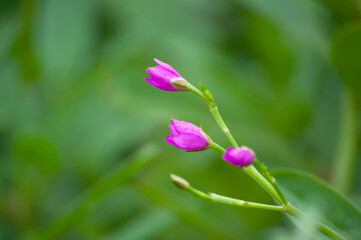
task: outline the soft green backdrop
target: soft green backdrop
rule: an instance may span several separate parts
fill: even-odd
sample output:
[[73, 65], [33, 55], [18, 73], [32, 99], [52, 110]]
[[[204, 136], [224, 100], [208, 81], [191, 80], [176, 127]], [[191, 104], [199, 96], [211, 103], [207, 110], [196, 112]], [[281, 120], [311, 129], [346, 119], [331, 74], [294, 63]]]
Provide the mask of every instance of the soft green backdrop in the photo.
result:
[[215, 150], [187, 154], [162, 140], [168, 133], [167, 126], [171, 118], [202, 124], [213, 138], [226, 148], [229, 144], [218, 128], [201, 99], [189, 93], [161, 91], [144, 82], [145, 68], [156, 64], [151, 60], [156, 57], [172, 65], [187, 79], [195, 85], [201, 80], [212, 92], [224, 118], [236, 139], [254, 149], [258, 157], [271, 168], [292, 168], [316, 175], [350, 197], [355, 205], [361, 205], [360, 126], [361, 68], [361, 2], [357, 0], [141, 0], [0, 0], [0, 239], [104, 239], [108, 240], [179, 239], [307, 239], [287, 218], [277, 213], [219, 205], [196, 198], [175, 188], [169, 180], [170, 171], [183, 176], [199, 189], [252, 201], [271, 203], [270, 197], [246, 175], [223, 161]]

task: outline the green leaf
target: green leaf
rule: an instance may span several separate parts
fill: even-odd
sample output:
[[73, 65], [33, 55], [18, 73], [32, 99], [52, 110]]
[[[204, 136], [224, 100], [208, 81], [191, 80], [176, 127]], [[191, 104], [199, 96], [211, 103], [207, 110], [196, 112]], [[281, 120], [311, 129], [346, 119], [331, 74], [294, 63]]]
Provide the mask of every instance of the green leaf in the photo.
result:
[[309, 211], [317, 211], [318, 216], [320, 221], [339, 233], [348, 239], [361, 239], [361, 212], [348, 200], [343, 196], [336, 192], [320, 180], [306, 173], [297, 171], [283, 170], [276, 170], [271, 173], [277, 180], [287, 199], [296, 207], [306, 212]]
[[332, 60], [341, 78], [345, 85], [355, 94], [359, 97], [361, 96], [361, 90], [359, 86], [359, 82], [361, 78], [361, 50], [360, 46], [361, 40], [361, 24], [351, 24], [343, 27], [338, 30], [335, 34], [332, 40], [332, 44], [331, 49]]

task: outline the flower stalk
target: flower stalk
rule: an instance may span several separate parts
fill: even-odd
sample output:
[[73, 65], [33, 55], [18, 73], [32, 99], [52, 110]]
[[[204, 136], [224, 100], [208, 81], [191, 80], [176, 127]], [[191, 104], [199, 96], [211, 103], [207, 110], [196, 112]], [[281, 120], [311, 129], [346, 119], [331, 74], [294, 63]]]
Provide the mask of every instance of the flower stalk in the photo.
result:
[[211, 95], [209, 90], [205, 88], [204, 84], [200, 84], [203, 89], [203, 92], [198, 89], [191, 84], [189, 84], [188, 89], [188, 91], [190, 91], [201, 97], [208, 105], [210, 111], [216, 121], [218, 125], [234, 147], [238, 147], [238, 145], [236, 141], [232, 135], [230, 131], [219, 112], [218, 108], [214, 100], [212, 95]]
[[[197, 197], [212, 201], [218, 203], [234, 206], [249, 208], [253, 208], [274, 211], [285, 213], [298, 218], [302, 217], [304, 213], [289, 203], [281, 206], [277, 205], [273, 205], [251, 202], [242, 200], [228, 197], [214, 193], [206, 193], [197, 189], [190, 185], [188, 181], [183, 178], [173, 174], [170, 175], [171, 179], [175, 184], [178, 187], [183, 190], [185, 190]], [[345, 238], [325, 225], [317, 221], [317, 228], [320, 232], [334, 240], [347, 240]]]
[[264, 176], [252, 165], [248, 165], [250, 166], [244, 167], [241, 169], [245, 172], [263, 187], [265, 191], [269, 193], [273, 198], [281, 204], [285, 204], [284, 203], [279, 195], [270, 182], [268, 182]]
[[[225, 135], [229, 140], [234, 147], [239, 147], [236, 141], [232, 135], [230, 131], [219, 112], [218, 108], [211, 93], [204, 85], [205, 84], [200, 83], [201, 91], [197, 88], [191, 84], [188, 85], [188, 91], [193, 92], [204, 100], [207, 104], [211, 113], [216, 121], [218, 125]], [[277, 201], [281, 204], [288, 202], [283, 200], [280, 196], [278, 192], [270, 182], [260, 173], [258, 171], [252, 164], [247, 167], [243, 167], [242, 170], [250, 176], [257, 182]], [[214, 149], [219, 150], [223, 153], [224, 151], [216, 148]], [[278, 187], [276, 188], [280, 191]]]
[[226, 151], [225, 150], [224, 148], [213, 141], [212, 141], [209, 147], [214, 149], [222, 153]]
[[[171, 144], [181, 149], [188, 151], [200, 151], [212, 148], [222, 153], [222, 158], [229, 163], [240, 168], [264, 188], [276, 201], [276, 205], [271, 205], [246, 201], [228, 197], [212, 193], [205, 193], [192, 187], [189, 182], [182, 178], [172, 174], [171, 178], [174, 184], [179, 188], [185, 190], [198, 197], [224, 204], [242, 207], [255, 208], [276, 211], [291, 215], [295, 217], [302, 217], [303, 213], [289, 203], [278, 186], [274, 177], [269, 173], [268, 168], [255, 157], [255, 153], [250, 149], [245, 146], [239, 146], [228, 128], [219, 112], [218, 108], [210, 91], [206, 88], [204, 84], [200, 82], [200, 90], [192, 85], [185, 79], [171, 66], [157, 59], [153, 59], [158, 65], [146, 69], [150, 77], [143, 78], [150, 84], [162, 90], [169, 91], [189, 91], [194, 93], [200, 97], [207, 103], [209, 110], [220, 128], [233, 146], [226, 149], [214, 142], [204, 129], [189, 122], [172, 119], [169, 128], [171, 135], [164, 139]], [[332, 239], [337, 240], [346, 240], [341, 235], [321, 223], [317, 223], [317, 229]], [[253, 162], [258, 169], [253, 166]]]
[[256, 158], [254, 162], [254, 163], [260, 170], [260, 171], [265, 178], [269, 181], [280, 197], [283, 203], [283, 204], [287, 205], [288, 204], [288, 200], [287, 200], [282, 192], [279, 187], [277, 183], [275, 178], [269, 173], [267, 166], [263, 163], [261, 162]]

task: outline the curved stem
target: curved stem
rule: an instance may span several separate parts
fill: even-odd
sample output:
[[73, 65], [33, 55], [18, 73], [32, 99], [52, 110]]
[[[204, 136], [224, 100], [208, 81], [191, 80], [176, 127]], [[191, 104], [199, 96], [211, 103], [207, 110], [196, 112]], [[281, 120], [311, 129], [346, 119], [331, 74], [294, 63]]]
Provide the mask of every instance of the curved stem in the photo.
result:
[[263, 175], [271, 184], [280, 197], [283, 203], [283, 204], [287, 205], [289, 203], [287, 199], [286, 199], [284, 195], [278, 186], [278, 185], [275, 178], [270, 174], [267, 167], [256, 158], [254, 162], [254, 163], [260, 170]]
[[[319, 231], [332, 239], [337, 240], [346, 240], [346, 238], [345, 238], [330, 228], [323, 224], [319, 222], [316, 222], [317, 226], [316, 226]], [[290, 204], [288, 204], [284, 206], [285, 211], [284, 212], [293, 216], [297, 217], [298, 218], [305, 214], [304, 213], [295, 207]]]
[[171, 179], [175, 184], [178, 188], [185, 190], [197, 197], [205, 199], [224, 204], [239, 206], [244, 207], [255, 208], [269, 210], [280, 211], [284, 212], [285, 210], [284, 206], [271, 205], [259, 203], [250, 202], [224, 196], [213, 193], [205, 193], [191, 186], [187, 180], [183, 179], [183, 178], [173, 174], [170, 175]]
[[[211, 94], [208, 89], [203, 86], [205, 89], [202, 88], [203, 92], [202, 92], [191, 84], [188, 85], [188, 90], [196, 94], [202, 98], [207, 104], [211, 113], [216, 121], [218, 125], [234, 147], [238, 147], [237, 143], [223, 119], [219, 112], [218, 108]], [[273, 186], [263, 175], [259, 173], [257, 169], [250, 165], [250, 166], [242, 168], [243, 172], [244, 171], [263, 187], [272, 197], [280, 203], [283, 204], [285, 203], [279, 195]], [[224, 153], [224, 149], [220, 149], [218, 144], [213, 146], [212, 147], [212, 143], [210, 147], [211, 147]]]
[[[277, 188], [280, 192], [278, 185], [276, 190], [274, 187], [262, 174], [261, 175], [253, 165], [249, 165], [249, 166], [241, 168], [241, 169], [254, 179], [255, 181], [261, 185], [264, 190], [270, 194], [273, 198], [279, 202], [279, 203], [284, 204], [288, 203], [288, 201], [282, 199], [279, 194]], [[226, 150], [225, 149], [219, 145], [212, 141], [210, 145], [210, 147], [217, 150], [222, 153]]]
[[228, 197], [220, 195], [214, 193], [210, 193], [211, 199], [212, 201], [220, 203], [225, 204], [243, 207], [254, 208], [268, 210], [278, 211], [283, 212], [285, 207], [276, 205], [271, 205], [259, 203], [250, 202], [233, 198]]
[[188, 89], [188, 91], [190, 91], [194, 93], [200, 97], [208, 104], [208, 100], [199, 89], [195, 87], [191, 84], [189, 84]]
[[222, 153], [226, 151], [225, 150], [223, 147], [212, 141], [209, 147], [214, 149]]
[[[212, 193], [208, 194], [195, 189], [189, 185], [184, 189], [198, 197], [221, 203], [226, 204], [244, 207], [250, 207], [283, 212], [299, 218], [303, 213], [298, 209], [294, 207], [288, 202], [279, 188], [274, 177], [271, 176], [267, 169], [265, 171], [266, 178], [252, 165], [247, 166], [241, 169], [250, 176], [257, 182], [276, 200], [285, 205], [281, 206], [271, 205], [249, 202], [237, 199], [227, 197]], [[234, 147], [238, 147], [237, 143], [230, 132], [219, 112], [219, 111], [217, 106], [209, 91], [209, 96], [205, 96], [202, 92], [190, 84], [188, 90], [200, 96], [208, 105], [209, 109], [217, 123], [226, 136]], [[322, 223], [317, 223], [317, 229], [324, 234], [334, 240], [346, 240], [346, 239]], [[225, 149], [212, 141], [210, 147], [215, 149], [223, 153]], [[257, 159], [255, 164], [260, 164]], [[350, 131], [345, 131], [347, 135]], [[344, 171], [348, 173], [349, 167], [348, 169]]]
[[[286, 213], [298, 218], [303, 217], [304, 213], [295, 207], [290, 204], [285, 205], [281, 206], [264, 204], [260, 203], [250, 202], [238, 199], [228, 197], [212, 193], [207, 194], [193, 187], [184, 179], [178, 176], [172, 174], [171, 179], [175, 184], [179, 188], [187, 191], [197, 197], [209, 200], [215, 202], [235, 206], [261, 209], [275, 211]], [[347, 240], [345, 238], [330, 228], [323, 224], [317, 221], [317, 228], [320, 232], [334, 240]]]
[[219, 112], [218, 108], [214, 103], [214, 106], [210, 105], [209, 108], [210, 111], [217, 123], [223, 132], [229, 140], [234, 147], [238, 147], [238, 145], [224, 121]]
[[289, 203], [287, 199], [285, 197], [280, 188], [279, 188], [275, 178], [268, 173], [270, 172], [267, 172], [270, 178], [270, 181], [269, 181], [274, 188], [276, 192], [277, 192], [281, 199], [283, 203], [284, 205], [285, 203], [285, 205]]
[[284, 210], [283, 206], [271, 205], [259, 203], [251, 202], [237, 199], [224, 196], [213, 193], [208, 194], [211, 196], [211, 200], [215, 202], [225, 204], [242, 207], [253, 208], [268, 210], [277, 211], [283, 212]]
[[194, 85], [189, 84], [188, 89], [188, 91], [190, 91], [201, 97], [208, 105], [209, 107], [209, 109], [217, 123], [226, 136], [232, 144], [234, 147], [238, 147], [238, 145], [237, 143], [230, 132], [224, 121], [219, 112], [218, 108], [213, 100], [212, 103], [200, 90], [193, 86]]
[[275, 189], [270, 182], [267, 181], [262, 174], [260, 174], [256, 168], [252, 165], [248, 165], [250, 166], [244, 167], [241, 169], [248, 174], [250, 176], [264, 188], [266, 192], [268, 192], [273, 198], [279, 202], [279, 203], [284, 204], [284, 203], [279, 195]]

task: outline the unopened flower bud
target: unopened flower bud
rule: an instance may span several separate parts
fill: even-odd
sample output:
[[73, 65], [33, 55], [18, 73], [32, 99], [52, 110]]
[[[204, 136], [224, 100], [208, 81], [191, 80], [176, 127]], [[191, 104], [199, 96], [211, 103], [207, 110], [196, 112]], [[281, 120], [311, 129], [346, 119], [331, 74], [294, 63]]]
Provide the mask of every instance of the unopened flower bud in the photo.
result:
[[253, 163], [255, 158], [255, 153], [250, 149], [247, 147], [243, 146], [241, 147], [236, 148], [234, 147], [230, 147], [223, 153], [222, 158], [226, 161], [238, 167], [241, 167], [249, 165]]
[[192, 151], [203, 150], [209, 147], [211, 142], [211, 138], [199, 127], [189, 122], [176, 120], [171, 118], [171, 123], [169, 126], [169, 128], [171, 135], [165, 138], [165, 141], [179, 148]]
[[186, 189], [191, 185], [186, 181], [186, 180], [181, 177], [177, 176], [173, 174], [171, 174], [170, 177], [172, 181], [177, 187], [185, 190]]
[[147, 68], [146, 70], [150, 77], [146, 77], [144, 78], [147, 82], [156, 87], [163, 90], [168, 91], [186, 91], [189, 84], [173, 67], [157, 59], [153, 59], [157, 64], [159, 64], [154, 67]]

